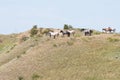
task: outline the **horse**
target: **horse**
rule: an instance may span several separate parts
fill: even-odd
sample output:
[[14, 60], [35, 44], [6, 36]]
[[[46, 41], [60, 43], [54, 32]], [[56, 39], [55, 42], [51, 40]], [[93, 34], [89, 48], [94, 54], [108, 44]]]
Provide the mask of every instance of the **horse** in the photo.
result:
[[53, 32], [51, 31], [48, 33], [51, 39], [52, 35], [55, 40], [56, 36], [58, 37], [59, 36], [59, 32]]
[[65, 34], [66, 35], [69, 37], [70, 37], [70, 32], [61, 30], [61, 31], [59, 32], [63, 34], [63, 38]]
[[89, 29], [81, 29], [81, 33], [82, 32], [84, 31], [84, 35], [87, 36], [91, 36], [91, 35], [93, 32], [93, 30]]
[[112, 33], [110, 32], [115, 32], [116, 29], [113, 29], [109, 27], [107, 28], [103, 28], [102, 31], [103, 33], [105, 30], [106, 34], [107, 32]]
[[75, 30], [67, 30], [67, 32], [68, 32], [74, 36], [75, 32]]

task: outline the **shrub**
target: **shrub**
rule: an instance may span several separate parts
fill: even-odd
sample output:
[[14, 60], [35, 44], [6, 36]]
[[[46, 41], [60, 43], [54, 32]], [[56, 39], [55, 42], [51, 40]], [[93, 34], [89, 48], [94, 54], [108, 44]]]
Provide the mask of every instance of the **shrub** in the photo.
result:
[[26, 54], [26, 50], [25, 52], [24, 50], [22, 54]]
[[38, 33], [37, 26], [38, 25], [34, 25], [32, 29], [30, 31], [30, 36], [32, 37]]
[[93, 34], [100, 35], [102, 33], [98, 31], [94, 31]]
[[23, 34], [19, 40], [19, 43], [21, 43], [27, 40], [28, 40], [29, 37], [27, 37], [24, 35]]
[[33, 80], [38, 80], [36, 79], [40, 78], [40, 76], [36, 74], [33, 74], [32, 79]]
[[23, 36], [22, 39], [22, 41], [26, 41], [29, 37]]
[[20, 76], [21, 77], [18, 77], [19, 80], [23, 80], [24, 78]]
[[18, 55], [17, 58], [20, 58], [21, 56], [22, 55]]
[[89, 42], [89, 39], [87, 38], [81, 38], [83, 41], [88, 42]]
[[57, 44], [53, 44], [54, 48], [55, 47], [59, 46]]
[[11, 52], [9, 51], [5, 52], [7, 53]]
[[81, 35], [79, 34], [75, 34], [75, 37], [81, 37]]
[[69, 26], [66, 24], [64, 24], [64, 29], [69, 29]]
[[120, 39], [116, 38], [112, 38], [110, 37], [106, 39], [110, 42], [116, 42], [120, 41]]
[[67, 41], [67, 44], [70, 46], [74, 44], [74, 42], [72, 41]]
[[64, 24], [64, 29], [73, 29], [73, 26], [72, 25]]

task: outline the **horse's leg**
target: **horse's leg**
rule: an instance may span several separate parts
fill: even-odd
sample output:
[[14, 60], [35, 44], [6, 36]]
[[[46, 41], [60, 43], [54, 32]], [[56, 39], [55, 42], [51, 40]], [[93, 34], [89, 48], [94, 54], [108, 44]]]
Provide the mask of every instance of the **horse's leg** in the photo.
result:
[[64, 35], [66, 34], [62, 33], [62, 37], [64, 37]]
[[86, 37], [87, 33], [87, 32], [84, 33]]
[[73, 35], [74, 37], [74, 32], [72, 33]]
[[50, 33], [50, 37], [51, 39], [51, 35]]
[[59, 32], [57, 35], [58, 38], [59, 34]]
[[89, 36], [91, 36], [91, 32], [89, 32]]
[[111, 33], [111, 30], [109, 30], [109, 33]]
[[68, 33], [68, 37], [70, 37], [70, 33]]
[[52, 36], [54, 37], [55, 40], [56, 35]]
[[65, 36], [64, 32], [63, 34], [63, 38]]

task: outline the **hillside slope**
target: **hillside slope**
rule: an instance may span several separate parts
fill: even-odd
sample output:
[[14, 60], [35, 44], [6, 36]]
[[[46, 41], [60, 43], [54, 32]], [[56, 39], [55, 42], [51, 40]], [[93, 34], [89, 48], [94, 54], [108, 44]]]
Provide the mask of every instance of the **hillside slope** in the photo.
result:
[[51, 39], [48, 37], [42, 37], [30, 38], [22, 43], [15, 46], [9, 52], [0, 54], [0, 80], [119, 80], [120, 78], [120, 64], [119, 66], [120, 60], [120, 37], [119, 35], [111, 34], [103, 34], [99, 35], [89, 36], [69, 37], [71, 38], [65, 37], [60, 37], [55, 39]]

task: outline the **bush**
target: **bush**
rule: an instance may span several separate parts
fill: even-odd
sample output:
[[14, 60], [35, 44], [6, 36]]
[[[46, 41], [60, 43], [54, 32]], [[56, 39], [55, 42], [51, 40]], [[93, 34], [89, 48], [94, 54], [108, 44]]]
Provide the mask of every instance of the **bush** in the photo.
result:
[[120, 39], [114, 38], [112, 38], [110, 37], [106, 39], [110, 42], [116, 42], [120, 41]]
[[21, 77], [18, 77], [19, 80], [23, 80], [23, 77], [19, 76]]
[[98, 31], [94, 31], [93, 33], [97, 35], [100, 35], [102, 33]]
[[38, 80], [38, 78], [42, 77], [36, 74], [33, 74], [32, 79], [33, 80]]
[[19, 43], [21, 43], [29, 39], [30, 38], [24, 35], [23, 34], [19, 40]]
[[26, 41], [29, 37], [23, 36], [22, 39], [22, 41]]
[[54, 47], [57, 47], [57, 44], [53, 44]]
[[64, 24], [64, 29], [73, 29], [73, 26], [71, 25]]
[[64, 24], [64, 29], [69, 29], [69, 26], [66, 24]]
[[72, 41], [67, 41], [67, 44], [70, 46], [74, 44], [74, 42]]
[[38, 33], [37, 26], [38, 25], [34, 25], [30, 32], [30, 36], [32, 37]]

